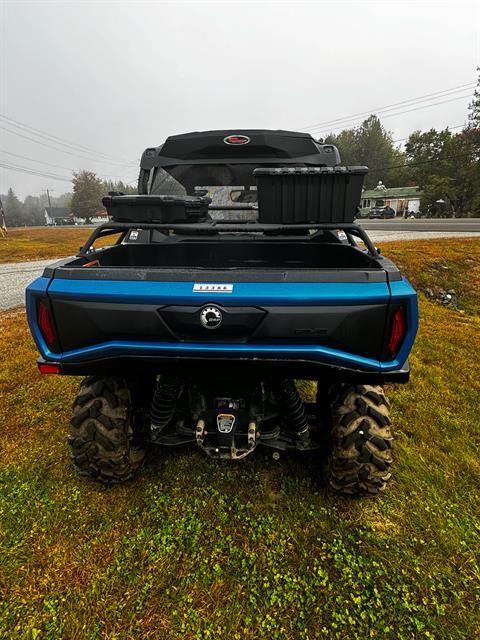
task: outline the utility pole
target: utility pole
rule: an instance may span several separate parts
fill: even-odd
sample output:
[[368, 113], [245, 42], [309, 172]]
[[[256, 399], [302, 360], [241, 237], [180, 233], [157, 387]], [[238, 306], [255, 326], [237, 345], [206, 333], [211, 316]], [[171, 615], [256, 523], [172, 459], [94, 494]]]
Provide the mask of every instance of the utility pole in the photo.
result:
[[[49, 215], [53, 214], [52, 213], [51, 208], [52, 210], [51, 203], [50, 192], [48, 188], [47, 188], [41, 192], [45, 192], [46, 191], [48, 201]], [[48, 221], [45, 222], [48, 224]], [[51, 219], [53, 219], [52, 217]]]

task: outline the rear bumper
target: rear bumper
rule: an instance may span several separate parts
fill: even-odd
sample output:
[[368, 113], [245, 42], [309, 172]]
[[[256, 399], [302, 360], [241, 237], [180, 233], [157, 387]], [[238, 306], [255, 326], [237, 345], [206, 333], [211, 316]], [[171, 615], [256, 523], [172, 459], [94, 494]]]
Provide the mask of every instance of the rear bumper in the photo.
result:
[[[387, 371], [368, 371], [328, 364], [306, 359], [268, 358], [261, 359], [234, 357], [225, 358], [209, 357], [188, 357], [134, 356], [118, 355], [77, 362], [58, 362], [61, 374], [82, 376], [91, 375], [120, 375], [129, 376], [148, 373], [154, 374], [166, 370], [190, 377], [217, 377], [221, 376], [236, 377], [254, 377], [258, 378], [287, 377], [292, 378], [356, 383], [361, 384], [380, 384], [405, 383], [409, 381], [410, 369], [408, 360], [398, 369]], [[39, 357], [38, 363], [53, 362]]]

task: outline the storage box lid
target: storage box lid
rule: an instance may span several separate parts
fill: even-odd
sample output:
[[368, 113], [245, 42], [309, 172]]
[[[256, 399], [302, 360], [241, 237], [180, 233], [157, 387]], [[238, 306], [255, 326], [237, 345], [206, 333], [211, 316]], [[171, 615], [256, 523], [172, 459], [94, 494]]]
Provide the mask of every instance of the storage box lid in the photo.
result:
[[112, 206], [124, 205], [135, 206], [158, 206], [162, 207], [177, 206], [184, 206], [188, 208], [208, 206], [211, 202], [211, 198], [204, 196], [184, 196], [162, 195], [116, 195], [114, 196], [107, 196], [102, 199], [102, 202], [107, 209]]

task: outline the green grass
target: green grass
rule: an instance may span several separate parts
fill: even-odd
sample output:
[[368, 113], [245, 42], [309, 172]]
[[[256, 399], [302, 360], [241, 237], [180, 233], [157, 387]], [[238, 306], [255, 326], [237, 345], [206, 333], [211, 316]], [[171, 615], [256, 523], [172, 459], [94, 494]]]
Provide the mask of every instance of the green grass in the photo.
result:
[[[68, 228], [59, 226], [51, 228], [43, 227], [10, 228], [6, 238], [0, 236], [0, 263], [6, 263], [59, 258], [77, 254], [80, 246], [84, 244], [94, 229], [86, 227]], [[96, 247], [112, 241], [112, 238], [95, 242]]]
[[407, 274], [417, 288], [423, 291], [429, 289], [435, 294], [442, 290], [455, 289], [460, 309], [470, 314], [480, 315], [480, 241], [475, 238], [465, 238], [451, 239], [447, 238], [433, 241], [393, 242], [382, 244], [385, 254], [392, 258], [402, 271]]
[[[0, 315], [0, 561], [0, 639], [126, 639], [292, 639], [473, 640], [480, 636], [480, 511], [478, 491], [480, 484], [479, 376], [480, 322], [474, 311], [478, 292], [470, 274], [456, 273], [463, 313], [441, 307], [421, 297], [421, 329], [411, 360], [412, 382], [389, 390], [396, 433], [394, 481], [379, 499], [349, 500], [329, 495], [318, 481], [314, 459], [304, 462], [300, 456], [284, 456], [278, 463], [260, 453], [234, 465], [207, 461], [196, 449], [169, 452], [149, 460], [140, 479], [130, 485], [104, 488], [78, 478], [71, 467], [65, 442], [70, 406], [79, 380], [36, 374], [35, 355], [21, 312]], [[420, 285], [434, 262], [444, 259], [452, 245], [433, 241], [423, 262], [414, 243], [392, 245], [392, 254], [399, 252], [412, 280]], [[468, 255], [479, 255], [479, 242], [471, 244]], [[312, 385], [304, 384], [304, 394], [312, 394]]]

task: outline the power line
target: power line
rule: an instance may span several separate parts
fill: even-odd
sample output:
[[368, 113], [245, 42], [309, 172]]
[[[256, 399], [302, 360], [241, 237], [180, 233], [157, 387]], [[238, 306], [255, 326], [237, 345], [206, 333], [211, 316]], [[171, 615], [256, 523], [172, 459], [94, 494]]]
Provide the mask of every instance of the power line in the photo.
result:
[[[15, 163], [9, 163], [1, 159], [0, 160], [0, 167], [12, 171], [14, 171], [31, 175], [43, 177], [61, 181], [72, 183], [72, 178], [69, 178], [48, 172], [39, 170], [29, 167], [22, 166]], [[125, 179], [119, 176], [101, 176], [102, 180], [116, 182], [111, 178], [115, 178], [120, 181], [125, 182]], [[50, 165], [54, 167], [58, 165]]]
[[[0, 113], [0, 119], [4, 121], [9, 125], [45, 140], [64, 146], [73, 150], [79, 151], [85, 154], [104, 157], [104, 159], [118, 163], [118, 159], [109, 154], [90, 148], [80, 144], [69, 141], [64, 138], [49, 133], [8, 117]], [[125, 160], [122, 164], [130, 164], [130, 161]]]
[[[52, 145], [25, 135], [7, 128], [6, 126], [0, 125], [0, 129], [14, 135], [30, 141], [43, 147], [51, 149], [78, 158], [92, 162], [100, 163], [105, 164], [105, 159], [97, 159], [84, 155], [79, 152], [75, 153]], [[113, 163], [123, 167], [126, 163], [114, 162]], [[112, 163], [109, 159], [108, 163]], [[134, 165], [134, 162], [130, 163]]]
[[30, 168], [15, 164], [0, 161], [0, 167], [4, 168], [8, 170], [14, 171], [31, 175], [34, 175], [60, 181], [71, 183], [72, 180], [63, 176], [60, 176], [45, 172], [37, 171]]
[[420, 102], [425, 99], [437, 97], [443, 97], [439, 94], [446, 94], [449, 92], [454, 92], [475, 86], [475, 82], [471, 82], [428, 94], [425, 94], [420, 96], [381, 107], [376, 108], [335, 119], [322, 121], [300, 128], [300, 130], [322, 128], [347, 120], [349, 121], [358, 117], [371, 114], [373, 112], [377, 113], [400, 106], [405, 106], [411, 103]]
[[[473, 86], [458, 90], [444, 93], [443, 95], [439, 95], [427, 99], [415, 100], [405, 104], [398, 104], [397, 106], [381, 109], [373, 109], [358, 115], [363, 118], [372, 114], [372, 113], [379, 114], [387, 118], [386, 114], [390, 115], [389, 112], [395, 112], [404, 107], [424, 108], [430, 104], [436, 104], [436, 101], [443, 98], [447, 98], [461, 92], [473, 89]], [[322, 129], [335, 125], [335, 129], [337, 126], [346, 126], [350, 122], [358, 122], [357, 118], [348, 117], [350, 118], [343, 118], [333, 122], [320, 126], [314, 127], [313, 130]], [[459, 99], [473, 95], [469, 93], [464, 96], [455, 97], [454, 99]], [[428, 105], [422, 105], [425, 101]]]
[[[389, 113], [385, 115], [381, 114], [383, 119], [400, 115], [416, 111], [423, 109], [430, 108], [465, 98], [469, 98], [474, 94], [467, 94], [439, 102], [418, 106], [412, 109], [405, 110], [393, 113]], [[350, 128], [355, 128], [355, 126], [361, 124], [361, 122], [357, 121], [356, 122], [348, 123], [329, 129], [328, 133], [339, 130], [342, 130]]]
[[[401, 105], [392, 108], [381, 110], [375, 110], [363, 113], [363, 118], [372, 114], [372, 113], [379, 114], [383, 117], [389, 117], [392, 115], [396, 115], [400, 106], [413, 107], [414, 107], [411, 111], [419, 109], [427, 108], [436, 104], [443, 104], [443, 102], [434, 102], [442, 98], [449, 97], [460, 92], [456, 91], [456, 92], [449, 93], [426, 100], [421, 100], [417, 102], [412, 102], [411, 104]], [[351, 122], [358, 122], [358, 119], [345, 119], [345, 122], [341, 122], [338, 126], [335, 124], [335, 128], [345, 127]], [[474, 94], [469, 93], [461, 96], [456, 96], [449, 101], [470, 97]], [[326, 125], [318, 129], [325, 129], [332, 125]], [[419, 103], [426, 102], [427, 104], [423, 105]], [[409, 112], [407, 111], [401, 111], [397, 113]], [[465, 91], [469, 89], [464, 89], [461, 91]], [[470, 87], [471, 90], [474, 87]], [[389, 113], [393, 111], [395, 113]]]
[[411, 163], [407, 163], [385, 167], [374, 167], [369, 170], [371, 171], [384, 171], [392, 169], [428, 164], [441, 161], [466, 157], [474, 155], [475, 151], [472, 151], [467, 153], [447, 156], [440, 157], [422, 161]]
[[[55, 168], [62, 169], [69, 171], [75, 171], [75, 169], [61, 165], [58, 165], [25, 156], [11, 152], [6, 150], [0, 149], [0, 153], [2, 153], [37, 163]], [[112, 178], [123, 179], [123, 177], [119, 175], [115, 174], [107, 174], [109, 173], [103, 175], [110, 177], [108, 179]]]
[[472, 88], [476, 85], [474, 82], [467, 84], [420, 96], [381, 107], [376, 108], [354, 114], [331, 120], [323, 121], [301, 129], [321, 128], [335, 124], [347, 120], [349, 121], [357, 117], [368, 115], [373, 112], [381, 112], [398, 108], [404, 106], [412, 106], [412, 104], [433, 100], [455, 93]]
[[[462, 128], [466, 125], [462, 124], [461, 124], [453, 126], [448, 125], [443, 129], [454, 130], [460, 128]], [[409, 136], [399, 139], [393, 140], [392, 143], [393, 144], [407, 140], [411, 137]]]
[[[86, 156], [71, 152], [61, 148], [50, 145], [17, 132], [11, 130], [1, 125], [0, 124], [0, 129], [7, 131], [7, 132], [35, 143], [41, 146], [48, 148], [79, 158], [81, 158], [90, 162], [105, 163], [105, 160], [96, 160]], [[123, 166], [125, 165], [122, 163], [114, 163]]]
[[67, 167], [50, 163], [43, 161], [41, 161], [31, 158], [18, 154], [1, 149], [0, 148], [0, 152], [9, 155], [19, 158], [24, 159], [41, 164], [60, 169], [64, 169], [70, 171], [72, 170], [71, 167]]

